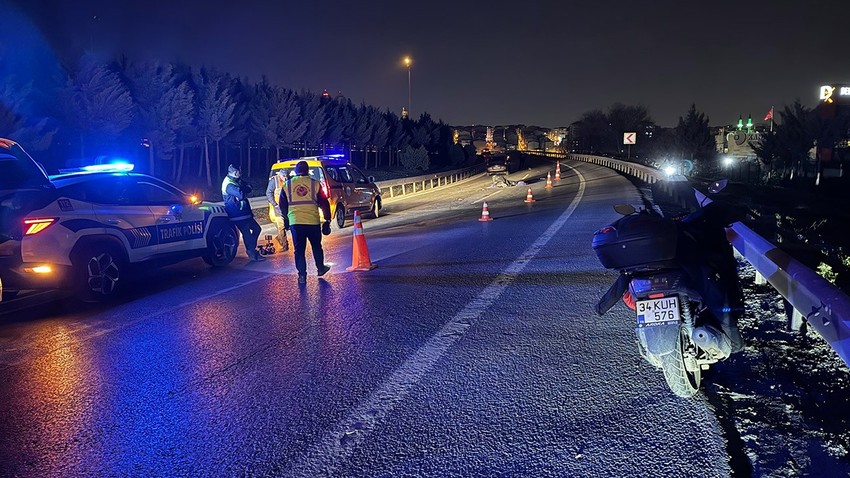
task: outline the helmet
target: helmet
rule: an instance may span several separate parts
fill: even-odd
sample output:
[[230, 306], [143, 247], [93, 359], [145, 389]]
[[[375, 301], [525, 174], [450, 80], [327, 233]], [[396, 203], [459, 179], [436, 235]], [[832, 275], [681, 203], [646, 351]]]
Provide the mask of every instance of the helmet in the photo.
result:
[[307, 162], [305, 161], [300, 161], [294, 166], [294, 171], [296, 175], [307, 175], [309, 172], [309, 167]]

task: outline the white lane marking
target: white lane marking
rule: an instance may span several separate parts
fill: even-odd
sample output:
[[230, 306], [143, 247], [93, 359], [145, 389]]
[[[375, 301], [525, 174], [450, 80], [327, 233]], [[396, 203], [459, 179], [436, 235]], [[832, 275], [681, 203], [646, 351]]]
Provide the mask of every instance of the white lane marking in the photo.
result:
[[524, 180], [530, 176], [530, 173], [526, 173], [522, 178], [521, 180]]
[[383, 420], [404, 398], [407, 394], [443, 356], [454, 343], [458, 341], [473, 324], [476, 319], [492, 305], [525, 267], [563, 226], [575, 210], [584, 195], [585, 181], [582, 174], [567, 164], [579, 177], [579, 191], [568, 207], [532, 245], [510, 264], [477, 296], [452, 318], [390, 376], [386, 382], [344, 419], [320, 442], [307, 451], [303, 459], [291, 471], [292, 476], [314, 477], [319, 476], [336, 476], [341, 462], [354, 451], [357, 446], [365, 440], [368, 434], [380, 426]]
[[487, 195], [480, 199], [473, 201], [472, 204], [474, 204], [483, 201], [492, 196], [502, 191], [500, 190]]

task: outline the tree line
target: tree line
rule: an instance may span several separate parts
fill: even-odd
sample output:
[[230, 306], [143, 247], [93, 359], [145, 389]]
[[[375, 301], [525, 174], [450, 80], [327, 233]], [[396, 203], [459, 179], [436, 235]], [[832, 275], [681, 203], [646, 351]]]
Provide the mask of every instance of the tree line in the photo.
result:
[[[605, 112], [599, 109], [586, 112], [570, 127], [571, 149], [580, 152], [620, 157], [630, 156], [639, 159], [670, 157], [700, 161], [711, 159], [715, 153], [715, 142], [709, 127], [709, 118], [703, 113], [699, 112], [693, 103], [685, 115], [680, 117], [676, 128], [661, 128], [652, 120], [647, 107], [615, 103]], [[637, 132], [637, 142], [627, 152], [627, 146], [623, 144], [624, 133]]]
[[257, 83], [209, 68], [195, 68], [179, 63], [132, 61], [125, 57], [106, 62], [84, 55], [76, 68], [64, 71], [64, 77], [51, 87], [20, 81], [9, 74], [0, 79], [0, 133], [49, 158], [55, 167], [70, 166], [70, 157], [82, 161], [119, 152], [145, 161], [136, 168], [177, 182], [204, 180], [209, 186], [224, 174], [229, 163], [241, 163], [246, 176], [267, 176], [271, 163], [283, 157], [344, 152], [349, 159], [366, 168], [428, 169], [432, 167], [456, 166], [474, 161], [474, 152], [453, 144], [451, 127], [423, 112], [416, 121], [399, 117], [396, 113], [342, 97], [302, 90], [298, 92], [271, 84], [265, 76]]

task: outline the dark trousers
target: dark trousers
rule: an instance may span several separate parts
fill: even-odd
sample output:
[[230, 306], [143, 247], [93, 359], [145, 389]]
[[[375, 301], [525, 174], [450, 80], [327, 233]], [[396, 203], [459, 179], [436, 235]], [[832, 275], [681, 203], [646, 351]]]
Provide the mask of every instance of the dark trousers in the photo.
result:
[[290, 226], [290, 231], [294, 248], [294, 258], [297, 271], [299, 275], [306, 276], [306, 248], [308, 239], [311, 246], [312, 254], [316, 264], [317, 270], [324, 266], [324, 252], [321, 244], [322, 236], [320, 225], [311, 225], [295, 224]]
[[261, 227], [253, 217], [251, 218], [233, 222], [242, 234], [242, 235], [247, 254], [249, 258], [253, 258], [257, 255], [257, 251], [256, 251], [258, 239], [261, 232]]

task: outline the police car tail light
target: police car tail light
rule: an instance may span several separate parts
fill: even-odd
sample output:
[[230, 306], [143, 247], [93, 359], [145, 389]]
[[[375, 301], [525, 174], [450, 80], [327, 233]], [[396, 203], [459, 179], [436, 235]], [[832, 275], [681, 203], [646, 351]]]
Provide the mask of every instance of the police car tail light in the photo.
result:
[[25, 235], [33, 235], [38, 233], [42, 231], [54, 223], [58, 218], [39, 218], [37, 219], [25, 219], [24, 221]]
[[329, 197], [329, 192], [328, 188], [327, 183], [323, 178], [321, 181], [321, 187], [326, 197]]

